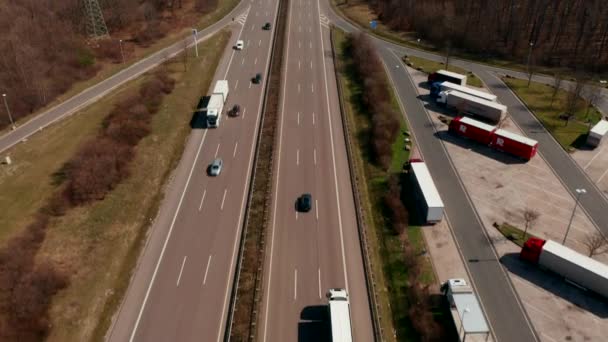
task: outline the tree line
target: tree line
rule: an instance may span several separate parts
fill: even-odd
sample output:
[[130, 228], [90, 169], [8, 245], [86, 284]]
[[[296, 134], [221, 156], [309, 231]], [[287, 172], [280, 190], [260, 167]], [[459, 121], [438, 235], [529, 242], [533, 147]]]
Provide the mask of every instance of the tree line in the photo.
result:
[[591, 71], [600, 72], [608, 70], [608, 7], [603, 0], [497, 0], [493, 1], [473, 0], [366, 0], [375, 10], [382, 21], [394, 29], [404, 31], [414, 31], [421, 38], [432, 42], [439, 47], [452, 46], [487, 56], [499, 56], [526, 64], [529, 53], [534, 62], [549, 66], [566, 67], [577, 69], [584, 68]]
[[[66, 92], [74, 83], [91, 78], [98, 72], [102, 63], [120, 63], [122, 57], [118, 37], [123, 39], [122, 47], [127, 55], [136, 46], [146, 46], [163, 37], [173, 28], [186, 27], [195, 23], [198, 14], [211, 12], [218, 6], [218, 0], [99, 0], [107, 27], [112, 38], [93, 41], [87, 39], [86, 27], [87, 17], [82, 6], [83, 0], [44, 1], [40, 0], [6, 0], [0, 8], [0, 93], [6, 93], [8, 103], [13, 119], [17, 120], [49, 104], [60, 95]], [[5, 109], [0, 106], [0, 129], [8, 125], [10, 121]]]

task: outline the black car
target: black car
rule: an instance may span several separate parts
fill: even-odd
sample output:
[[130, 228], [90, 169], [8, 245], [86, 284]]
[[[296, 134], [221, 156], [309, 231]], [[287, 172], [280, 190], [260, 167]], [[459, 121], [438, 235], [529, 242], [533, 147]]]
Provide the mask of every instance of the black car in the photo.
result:
[[259, 84], [261, 82], [262, 76], [260, 73], [257, 73], [253, 79], [252, 77], [252, 82], [255, 84]]
[[240, 105], [236, 104], [235, 104], [231, 110], [230, 108], [229, 115], [235, 117], [239, 115], [240, 113]]
[[271, 29], [271, 25], [268, 21], [263, 27], [264, 30], [269, 30]]
[[312, 208], [312, 198], [311, 194], [307, 193], [299, 197], [297, 201], [297, 210], [301, 212], [309, 212]]

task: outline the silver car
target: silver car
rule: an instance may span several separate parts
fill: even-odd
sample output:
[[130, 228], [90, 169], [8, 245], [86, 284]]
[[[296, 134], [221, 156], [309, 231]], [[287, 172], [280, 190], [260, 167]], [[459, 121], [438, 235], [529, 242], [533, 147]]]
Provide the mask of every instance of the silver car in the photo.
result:
[[218, 158], [214, 160], [213, 161], [209, 166], [208, 170], [208, 174], [211, 176], [219, 176], [222, 170], [223, 164], [223, 162], [221, 158]]

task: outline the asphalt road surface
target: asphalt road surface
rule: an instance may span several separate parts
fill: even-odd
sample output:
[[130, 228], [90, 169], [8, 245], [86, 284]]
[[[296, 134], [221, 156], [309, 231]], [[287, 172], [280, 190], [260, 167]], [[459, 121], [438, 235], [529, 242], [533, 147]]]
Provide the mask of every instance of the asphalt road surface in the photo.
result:
[[[158, 65], [168, 58], [182, 52], [185, 44], [181, 41], [148, 56], [112, 76], [86, 89], [80, 93], [57, 105], [33, 117], [27, 121], [18, 124], [15, 130], [9, 131], [0, 136], [0, 153], [29, 137], [47, 126], [72, 114], [98, 100], [102, 97], [126, 82], [137, 77]], [[209, 37], [231, 23], [233, 18], [243, 13], [249, 7], [250, 1], [243, 1], [227, 15], [219, 21], [198, 32], [197, 37], [199, 42]], [[8, 100], [10, 106], [10, 98], [19, 95], [8, 93]], [[185, 39], [192, 45], [193, 37], [191, 36]]]
[[[446, 205], [445, 212], [455, 238], [487, 317], [492, 327], [494, 335], [498, 341], [537, 341], [535, 333], [505, 271], [501, 265], [478, 216], [440, 139], [436, 138], [434, 126], [428, 114], [419, 100], [414, 84], [400, 59], [402, 54], [394, 53], [393, 44], [374, 38], [377, 50], [387, 69], [423, 157], [428, 166], [443, 200]], [[325, 2], [326, 9], [333, 23], [349, 32], [355, 32], [359, 30], [334, 13]]]
[[[224, 58], [215, 75], [215, 79], [228, 79], [230, 90], [226, 106], [241, 105], [240, 117], [230, 118], [224, 113], [218, 129], [195, 129], [188, 140], [186, 149], [151, 233], [149, 240], [115, 321], [108, 334], [109, 341], [219, 341], [223, 339], [235, 266], [251, 172], [265, 81], [261, 84], [252, 84], [251, 79], [257, 72], [267, 75], [273, 31], [261, 30], [266, 22], [274, 23], [276, 18], [277, 1], [251, 1], [247, 17], [240, 17], [235, 23], [230, 47], [226, 49]], [[219, 177], [209, 177], [206, 173], [207, 166], [216, 157], [224, 159], [223, 169]], [[241, 51], [231, 50], [237, 39], [245, 40], [245, 48]]]
[[[280, 116], [278, 155], [276, 160], [273, 189], [272, 219], [265, 270], [264, 291], [258, 337], [260, 341], [329, 341], [331, 336], [325, 294], [329, 288], [347, 288], [350, 294], [353, 332], [356, 341], [373, 341], [373, 335], [370, 311], [363, 269], [363, 263], [357, 230], [354, 204], [338, 101], [327, 19], [321, 16], [318, 0], [291, 0], [287, 25], [287, 37]], [[304, 213], [295, 212], [295, 201], [302, 193], [311, 193], [313, 200], [312, 211]]]

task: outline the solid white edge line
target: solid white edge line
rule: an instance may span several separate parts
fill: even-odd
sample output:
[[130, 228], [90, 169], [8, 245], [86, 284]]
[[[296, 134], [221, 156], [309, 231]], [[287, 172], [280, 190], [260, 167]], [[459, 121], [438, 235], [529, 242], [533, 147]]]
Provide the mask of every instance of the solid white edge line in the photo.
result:
[[[258, 111], [258, 115], [256, 121], [254, 136], [254, 140], [251, 145], [249, 165], [247, 170], [251, 170], [251, 166], [254, 154], [254, 149], [256, 144], [255, 140], [258, 134], [261, 109], [263, 101], [263, 96], [260, 96]], [[222, 311], [220, 323], [218, 327], [217, 342], [221, 341], [222, 334], [221, 333], [224, 322], [225, 312], [229, 301], [228, 295], [230, 291], [225, 291], [224, 305]], [[235, 238], [233, 246], [233, 255], [231, 261], [230, 269], [234, 269], [234, 263], [238, 248], [237, 250], [239, 239]], [[239, 216], [241, 221], [237, 227], [242, 226], [243, 212], [248, 192], [249, 191], [244, 191], [242, 201], [241, 210]], [[270, 59], [270, 54], [272, 46], [272, 37], [268, 48], [267, 58], [265, 68], [264, 70], [268, 70]], [[226, 289], [230, 288], [230, 277], [227, 278]], [[250, 187], [249, 186], [250, 177], [246, 177], [246, 188]], [[279, 2], [277, 1], [274, 12], [278, 15], [278, 8]], [[262, 90], [266, 83], [266, 78], [262, 82]], [[273, 38], [275, 28], [272, 28], [271, 34]]]
[[176, 285], [178, 288], [181, 278], [182, 274], [185, 264], [187, 257], [188, 256], [184, 256], [183, 262], [182, 262], [179, 274], [177, 280]]
[[206, 281], [208, 273], [210, 266], [211, 261], [212, 259], [212, 255], [210, 255], [208, 261], [206, 268], [205, 275], [204, 273], [203, 285], [207, 284], [206, 283]]
[[[276, 220], [277, 199], [280, 176], [281, 155], [282, 143], [283, 120], [283, 116], [285, 104], [286, 82], [288, 73], [286, 68], [283, 74], [283, 92], [281, 100], [280, 124], [278, 148], [277, 157], [278, 155], [277, 164], [277, 173], [274, 197], [273, 216], [271, 228], [270, 256], [269, 263], [268, 284], [265, 299], [266, 303], [264, 317], [263, 334], [262, 341], [266, 342], [268, 320], [270, 291], [272, 283], [271, 281], [272, 277], [272, 263], [274, 248], [274, 240]], [[285, 50], [286, 54], [285, 59], [285, 65], [288, 65], [290, 38], [289, 34], [291, 23], [292, 2], [291, 1], [287, 16], [288, 21], [287, 28], [287, 42]]]
[[[346, 262], [344, 242], [344, 238], [342, 222], [340, 200], [339, 201], [340, 195], [337, 179], [337, 174], [335, 158], [335, 151], [332, 126], [331, 123], [331, 109], [329, 101], [329, 96], [326, 65], [324, 53], [324, 43], [321, 23], [319, 22], [319, 33], [321, 41], [321, 60], [323, 65], [324, 75], [327, 110], [328, 126], [330, 134], [330, 142], [332, 154], [332, 159], [336, 197], [336, 201], [338, 216], [338, 223], [340, 235], [341, 253], [342, 257], [345, 285], [347, 292], [349, 292], [348, 274], [346, 266]], [[320, 17], [320, 1], [317, 0], [317, 9]]]

